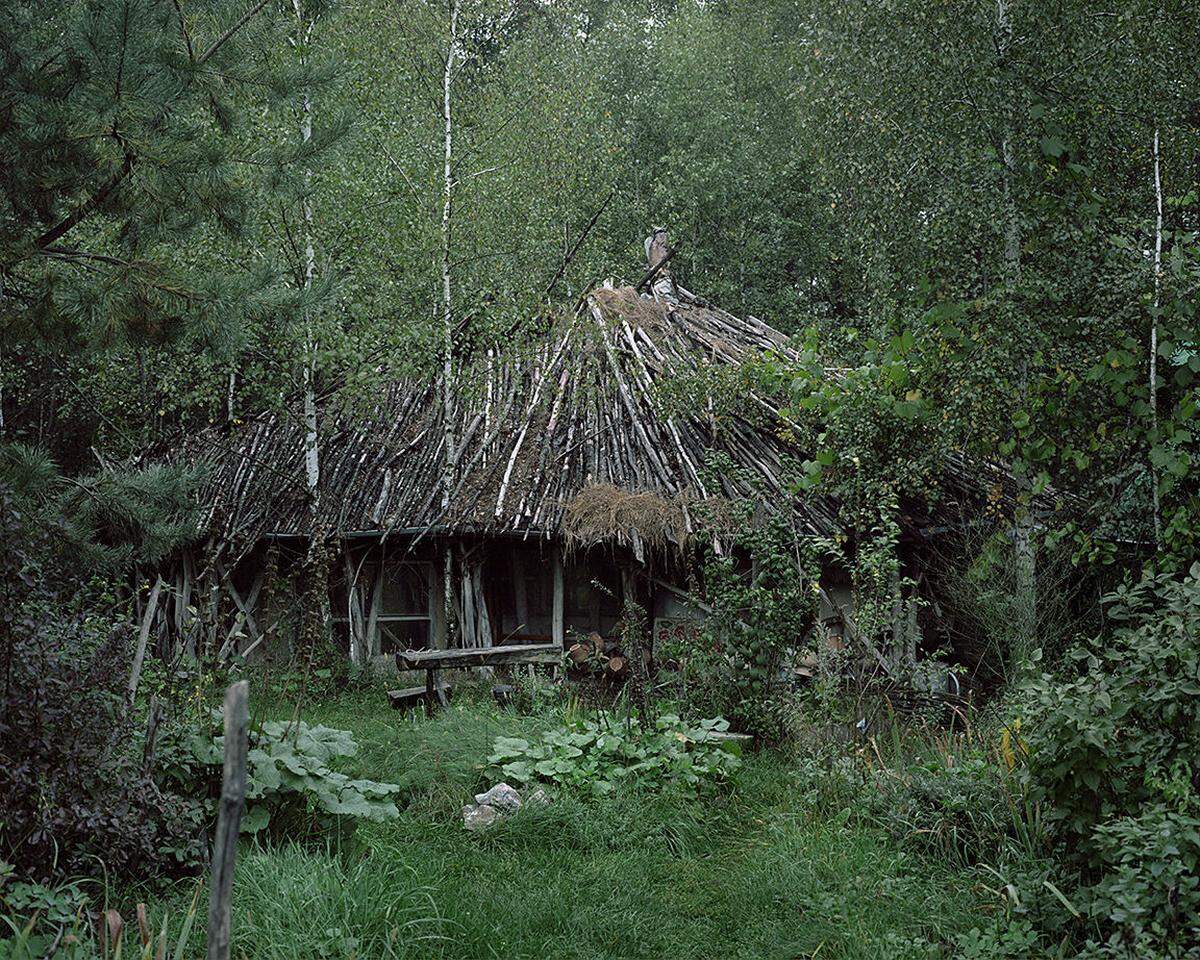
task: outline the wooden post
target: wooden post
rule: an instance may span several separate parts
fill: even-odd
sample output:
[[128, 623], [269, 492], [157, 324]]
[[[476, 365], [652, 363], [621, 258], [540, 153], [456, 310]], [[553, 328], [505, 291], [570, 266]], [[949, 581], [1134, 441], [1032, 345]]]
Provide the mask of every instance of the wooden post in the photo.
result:
[[227, 960], [230, 956], [231, 924], [231, 900], [238, 836], [246, 789], [246, 763], [248, 743], [248, 682], [243, 680], [232, 684], [227, 690], [224, 702], [224, 757], [222, 789], [212, 858], [207, 947], [207, 960]]
[[[431, 636], [430, 647], [444, 650], [449, 644], [449, 627], [447, 614], [453, 601], [453, 588], [452, 577], [446, 575], [446, 571], [452, 569], [451, 552], [448, 548], [442, 552], [443, 563], [448, 565], [440, 571], [436, 569], [436, 564], [431, 564], [430, 569], [433, 575], [430, 592], [431, 600], [430, 616], [431, 620]], [[446, 593], [448, 586], [451, 593]]]
[[372, 581], [369, 610], [366, 628], [366, 648], [369, 659], [381, 654], [381, 640], [378, 620], [383, 587], [384, 565], [384, 551], [382, 547], [378, 550]]
[[564, 573], [561, 549], [556, 546], [554, 550], [553, 563], [553, 595], [552, 618], [552, 641], [560, 647], [564, 647], [565, 641], [564, 606]]
[[437, 671], [432, 669], [426, 670], [426, 710], [427, 716], [432, 717], [434, 714], [437, 706], [435, 700], [437, 689]]

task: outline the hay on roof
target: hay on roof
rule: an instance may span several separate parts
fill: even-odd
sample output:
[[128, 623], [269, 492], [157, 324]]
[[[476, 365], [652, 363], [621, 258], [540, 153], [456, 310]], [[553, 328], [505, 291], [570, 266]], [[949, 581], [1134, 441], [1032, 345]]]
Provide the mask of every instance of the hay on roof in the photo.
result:
[[562, 529], [568, 548], [586, 547], [606, 542], [632, 543], [639, 539], [651, 549], [660, 550], [670, 545], [682, 547], [688, 538], [689, 530], [687, 515], [681, 498], [666, 498], [652, 491], [630, 491], [608, 484], [587, 484], [567, 502], [564, 511]]

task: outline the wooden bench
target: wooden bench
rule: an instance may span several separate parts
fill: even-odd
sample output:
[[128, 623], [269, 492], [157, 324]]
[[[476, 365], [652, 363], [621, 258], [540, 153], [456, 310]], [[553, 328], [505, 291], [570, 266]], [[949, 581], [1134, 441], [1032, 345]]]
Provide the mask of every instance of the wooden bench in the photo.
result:
[[[412, 708], [427, 702], [428, 692], [424, 685], [386, 691], [392, 709], [402, 710]], [[440, 684], [441, 690], [441, 699], [450, 692], [451, 684], [444, 682]]]
[[[437, 682], [438, 670], [485, 666], [499, 666], [517, 664], [559, 664], [563, 654], [562, 647], [554, 643], [539, 644], [516, 644], [482, 648], [414, 650], [400, 651], [395, 654], [397, 670], [424, 670], [426, 674], [425, 695], [427, 710], [431, 715], [436, 705], [446, 705], [446, 685]], [[396, 691], [397, 694], [411, 693], [412, 688], [408, 691]], [[392, 697], [393, 703], [397, 703], [398, 697]]]

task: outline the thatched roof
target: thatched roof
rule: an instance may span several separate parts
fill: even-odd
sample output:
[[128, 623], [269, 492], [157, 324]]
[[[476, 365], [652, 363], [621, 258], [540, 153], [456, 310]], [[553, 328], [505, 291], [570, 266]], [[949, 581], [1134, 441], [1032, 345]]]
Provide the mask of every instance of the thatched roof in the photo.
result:
[[[480, 368], [453, 413], [454, 437], [463, 450], [449, 507], [442, 508], [445, 453], [441, 404], [435, 383], [397, 383], [369, 414], [329, 424], [322, 437], [318, 528], [331, 535], [393, 530], [561, 536], [566, 515], [574, 516], [576, 539], [601, 536], [603, 515], [613, 517], [612, 537], [638, 546], [643, 537], [673, 539], [694, 529], [697, 504], [752, 495], [769, 505], [793, 511], [800, 529], [828, 535], [837, 529], [834, 507], [821, 496], [798, 502], [788, 487], [798, 453], [783, 438], [777, 411], [752, 392], [736, 391], [745, 407], [729, 407], [734, 391], [719, 391], [720, 377], [760, 351], [791, 355], [784, 335], [758, 319], [736, 317], [681, 289], [678, 304], [668, 306], [627, 287], [594, 290], [577, 314], [553, 330], [533, 350], [495, 364], [489, 390]], [[266, 534], [307, 535], [313, 528], [305, 492], [302, 427], [296, 420], [275, 415], [247, 427], [224, 454], [212, 459], [206, 527], [217, 536], [247, 541]], [[655, 532], [622, 528], [652, 503], [659, 503]], [[693, 384], [690, 402], [672, 403], [669, 397], [680, 382]], [[724, 454], [736, 469], [711, 470], [714, 454]], [[620, 492], [639, 495], [641, 500], [621, 502]], [[600, 498], [595, 488], [617, 492]]]

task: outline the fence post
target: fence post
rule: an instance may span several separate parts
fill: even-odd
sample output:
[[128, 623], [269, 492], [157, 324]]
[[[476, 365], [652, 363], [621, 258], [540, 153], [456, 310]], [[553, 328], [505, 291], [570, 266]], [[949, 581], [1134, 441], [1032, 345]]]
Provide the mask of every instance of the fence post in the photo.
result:
[[226, 692], [224, 703], [224, 756], [222, 788], [212, 857], [207, 946], [207, 960], [227, 960], [230, 956], [231, 922], [231, 898], [240, 822], [246, 790], [246, 766], [248, 731], [248, 682], [243, 680], [232, 684]]

